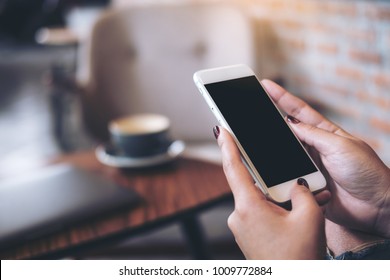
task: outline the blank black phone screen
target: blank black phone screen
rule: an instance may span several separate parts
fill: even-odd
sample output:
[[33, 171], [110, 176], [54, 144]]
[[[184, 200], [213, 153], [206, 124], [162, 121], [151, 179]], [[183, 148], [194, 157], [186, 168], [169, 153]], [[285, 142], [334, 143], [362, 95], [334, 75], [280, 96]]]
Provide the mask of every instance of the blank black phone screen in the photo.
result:
[[241, 78], [207, 84], [205, 86], [228, 124], [234, 133], [267, 186], [270, 187], [317, 171], [317, 169], [300, 144], [273, 103], [260, 84], [255, 76], [249, 76]]

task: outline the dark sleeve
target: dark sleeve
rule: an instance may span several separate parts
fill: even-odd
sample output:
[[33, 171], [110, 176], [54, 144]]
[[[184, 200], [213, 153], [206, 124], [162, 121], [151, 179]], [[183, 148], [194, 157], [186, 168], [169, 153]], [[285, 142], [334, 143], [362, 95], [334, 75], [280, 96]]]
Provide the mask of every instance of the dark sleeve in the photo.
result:
[[351, 251], [347, 251], [342, 254], [338, 256], [334, 257], [328, 254], [327, 259], [342, 260], [390, 260], [390, 240], [381, 240], [381, 241], [369, 244], [366, 245], [357, 250]]

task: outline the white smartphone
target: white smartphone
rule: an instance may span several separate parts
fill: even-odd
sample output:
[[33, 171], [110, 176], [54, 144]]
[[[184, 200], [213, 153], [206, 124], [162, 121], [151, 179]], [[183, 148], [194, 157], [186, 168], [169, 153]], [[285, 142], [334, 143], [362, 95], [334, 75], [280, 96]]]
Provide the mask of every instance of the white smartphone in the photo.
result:
[[326, 187], [326, 180], [289, 126], [276, 106], [251, 69], [245, 65], [234, 65], [225, 67], [202, 70], [194, 73], [194, 81], [196, 85], [220, 124], [231, 133], [241, 153], [242, 159], [252, 176], [256, 184], [263, 192], [267, 196], [276, 202], [281, 203], [289, 201], [291, 189], [298, 179], [307, 184], [312, 192], [317, 192]]

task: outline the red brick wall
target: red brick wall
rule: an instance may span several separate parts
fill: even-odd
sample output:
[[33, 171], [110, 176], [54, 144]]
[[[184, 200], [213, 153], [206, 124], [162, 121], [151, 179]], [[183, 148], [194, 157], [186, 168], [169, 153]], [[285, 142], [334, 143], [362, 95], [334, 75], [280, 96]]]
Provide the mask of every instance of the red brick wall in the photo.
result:
[[244, 2], [248, 11], [254, 19], [257, 32], [258, 72], [264, 77], [281, 77], [289, 90], [320, 105], [326, 115], [352, 133], [368, 141], [388, 164], [390, 164], [390, 1], [346, 0], [249, 0]]

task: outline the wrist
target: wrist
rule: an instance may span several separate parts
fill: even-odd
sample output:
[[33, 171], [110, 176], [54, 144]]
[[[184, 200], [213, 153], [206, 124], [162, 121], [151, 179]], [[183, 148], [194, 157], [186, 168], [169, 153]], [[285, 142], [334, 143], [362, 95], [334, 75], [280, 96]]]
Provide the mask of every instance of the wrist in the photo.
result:
[[390, 169], [388, 169], [387, 175], [385, 181], [385, 188], [381, 202], [378, 206], [378, 214], [375, 223], [375, 230], [382, 236], [387, 237], [385, 238], [390, 238], [390, 222], [389, 224], [390, 218]]
[[379, 210], [377, 219], [375, 223], [375, 229], [378, 234], [384, 237], [389, 238], [390, 238], [390, 222], [389, 224], [390, 218], [390, 205], [388, 195], [387, 196], [387, 202], [383, 204], [383, 205]]
[[328, 252], [328, 256], [330, 255], [334, 257], [338, 256], [348, 251], [353, 251], [357, 248], [359, 248], [367, 244], [371, 244], [379, 242], [383, 240], [384, 238], [380, 236], [349, 228], [335, 223], [329, 220], [326, 220], [326, 231]]

